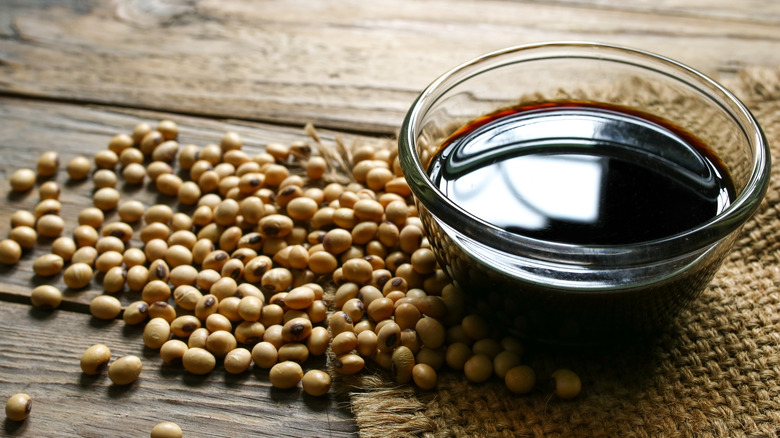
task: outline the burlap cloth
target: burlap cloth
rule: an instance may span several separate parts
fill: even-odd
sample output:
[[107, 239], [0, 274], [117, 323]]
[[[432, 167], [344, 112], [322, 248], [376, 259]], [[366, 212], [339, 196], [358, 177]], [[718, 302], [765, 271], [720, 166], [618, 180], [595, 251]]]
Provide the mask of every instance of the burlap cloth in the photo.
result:
[[761, 124], [772, 148], [773, 161], [772, 180], [766, 199], [757, 214], [746, 225], [732, 253], [703, 295], [681, 314], [666, 331], [650, 341], [611, 349], [575, 351], [533, 347], [524, 361], [536, 369], [539, 380], [556, 368], [567, 367], [581, 375], [584, 390], [575, 400], [564, 401], [554, 397], [542, 380], [529, 396], [513, 396], [498, 379], [482, 384], [469, 384], [460, 372], [442, 371], [436, 391], [420, 391], [409, 385], [396, 385], [383, 374], [360, 376], [359, 387], [348, 388], [351, 406], [363, 437], [519, 436], [524, 437], [780, 437], [780, 247], [780, 217], [777, 209], [780, 202], [780, 71], [756, 70], [743, 72], [737, 79], [725, 83], [748, 105]]

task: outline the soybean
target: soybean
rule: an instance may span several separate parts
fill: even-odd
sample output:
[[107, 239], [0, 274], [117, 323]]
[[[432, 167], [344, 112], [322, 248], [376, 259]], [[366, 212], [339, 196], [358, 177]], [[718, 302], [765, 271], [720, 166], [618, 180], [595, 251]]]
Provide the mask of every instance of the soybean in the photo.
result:
[[170, 339], [164, 343], [160, 349], [160, 355], [162, 360], [167, 364], [177, 364], [182, 362], [182, 358], [189, 348], [183, 341], [176, 339]]
[[6, 417], [12, 421], [24, 421], [29, 415], [32, 408], [32, 401], [29, 395], [22, 393], [11, 395], [7, 401], [5, 407]]
[[151, 438], [182, 438], [183, 434], [182, 429], [176, 424], [172, 422], [161, 422], [154, 426], [151, 432]]
[[309, 370], [302, 378], [302, 386], [304, 391], [311, 396], [323, 396], [329, 392], [331, 385], [331, 378], [329, 374], [320, 370]]
[[132, 355], [128, 355], [122, 357], [111, 363], [108, 369], [108, 375], [112, 382], [117, 385], [127, 385], [137, 380], [141, 373], [142, 369], [142, 361], [136, 356]]
[[581, 382], [579, 376], [571, 370], [565, 369], [559, 369], [552, 373], [553, 390], [556, 395], [562, 399], [571, 399], [577, 396], [581, 390]]
[[40, 285], [33, 289], [31, 293], [30, 298], [32, 305], [37, 308], [53, 309], [60, 306], [62, 299], [62, 292], [58, 289], [49, 285]]
[[192, 374], [199, 375], [204, 375], [210, 373], [214, 368], [216, 364], [216, 358], [212, 353], [203, 348], [197, 347], [190, 347], [184, 354], [182, 357], [182, 364], [186, 371]]
[[508, 370], [505, 375], [504, 380], [507, 387], [510, 391], [516, 394], [527, 394], [532, 390], [535, 384], [536, 380], [535, 374], [532, 368], [526, 365], [519, 365]]
[[95, 318], [107, 320], [116, 318], [122, 312], [120, 301], [115, 297], [108, 295], [101, 295], [94, 298], [90, 303], [90, 312]]
[[109, 363], [111, 356], [111, 351], [105, 344], [95, 344], [87, 349], [82, 355], [80, 362], [80, 365], [83, 372], [88, 375], [95, 375], [102, 371], [107, 365]]
[[247, 370], [251, 364], [252, 357], [250, 351], [244, 348], [235, 348], [225, 356], [224, 363], [225, 370], [229, 373], [234, 374], [240, 374]]
[[269, 373], [269, 380], [274, 387], [282, 389], [289, 389], [295, 387], [303, 379], [303, 372], [300, 364], [292, 361], [286, 361], [275, 364], [271, 369]]
[[33, 170], [25, 168], [16, 170], [12, 175], [9, 182], [12, 190], [17, 191], [26, 191], [30, 189], [34, 186], [36, 179], [36, 174]]
[[63, 280], [68, 287], [72, 289], [80, 289], [86, 287], [91, 281], [93, 273], [92, 267], [86, 263], [81, 262], [77, 262], [70, 265], [65, 271], [63, 275]]

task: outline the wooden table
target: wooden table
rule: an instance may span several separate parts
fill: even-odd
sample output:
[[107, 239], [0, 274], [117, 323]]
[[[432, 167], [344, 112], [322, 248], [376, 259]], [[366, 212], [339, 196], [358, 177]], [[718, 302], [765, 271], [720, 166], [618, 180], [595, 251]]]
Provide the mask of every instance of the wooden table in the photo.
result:
[[[1, 0], [0, 5], [0, 188], [6, 199], [0, 206], [0, 237], [8, 236], [10, 214], [17, 209], [31, 209], [38, 200], [35, 191], [20, 195], [9, 192], [8, 176], [18, 167], [34, 167], [39, 153], [55, 149], [64, 160], [102, 150], [114, 133], [129, 133], [135, 124], [169, 118], [180, 124], [180, 141], [201, 145], [216, 142], [227, 129], [241, 133], [248, 150], [260, 151], [269, 141], [287, 143], [308, 138], [302, 126], [313, 122], [326, 143], [339, 137], [349, 142], [392, 138], [415, 95], [440, 73], [479, 54], [512, 45], [550, 40], [593, 40], [631, 46], [667, 55], [717, 78], [729, 78], [742, 68], [780, 66], [780, 3], [769, 0], [637, 0], [413, 1], [327, 1], [157, 0], [110, 1]], [[65, 288], [60, 275], [51, 281], [33, 276], [32, 262], [52, 241], [44, 239], [14, 267], [0, 266], [0, 398], [4, 402], [12, 393], [25, 392], [34, 398], [33, 414], [26, 422], [3, 421], [0, 431], [4, 436], [146, 436], [157, 421], [176, 421], [188, 436], [350, 436], [359, 433], [346, 397], [305, 398], [300, 391], [272, 390], [265, 371], [255, 369], [234, 377], [220, 370], [201, 378], [161, 364], [157, 352], [142, 348], [139, 331], [118, 320], [103, 322], [91, 317], [86, 306], [99, 289], [67, 293], [62, 307], [52, 313], [31, 308], [28, 297], [33, 286], [47, 282]], [[93, 378], [82, 374], [77, 363], [83, 350], [98, 341], [110, 345], [115, 355], [136, 354], [144, 360], [142, 378], [130, 387], [114, 387], [105, 375]], [[62, 199], [67, 235], [75, 226], [75, 215], [90, 202], [90, 184], [73, 184], [62, 169], [56, 178], [66, 189]], [[159, 200], [152, 191], [139, 190], [133, 196], [149, 203]]]

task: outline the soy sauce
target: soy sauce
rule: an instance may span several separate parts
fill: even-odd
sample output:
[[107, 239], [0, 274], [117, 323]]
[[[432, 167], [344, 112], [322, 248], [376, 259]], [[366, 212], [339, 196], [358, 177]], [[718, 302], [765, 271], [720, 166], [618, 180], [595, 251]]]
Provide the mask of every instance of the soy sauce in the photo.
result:
[[578, 101], [566, 101], [510, 108], [479, 119], [463, 127], [445, 142], [428, 166], [431, 179], [445, 195], [473, 215], [493, 225], [524, 236], [561, 243], [603, 245], [628, 244], [660, 239], [692, 229], [708, 221], [728, 207], [735, 197], [735, 190], [724, 165], [716, 155], [694, 136], [669, 122], [629, 108]]

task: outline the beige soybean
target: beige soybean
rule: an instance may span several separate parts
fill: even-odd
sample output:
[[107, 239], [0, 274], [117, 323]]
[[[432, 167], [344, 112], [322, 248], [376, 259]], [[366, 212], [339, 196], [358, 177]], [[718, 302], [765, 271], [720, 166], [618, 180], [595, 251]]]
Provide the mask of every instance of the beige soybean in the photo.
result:
[[331, 385], [331, 378], [329, 374], [320, 370], [313, 369], [305, 373], [301, 380], [303, 389], [308, 395], [317, 397], [325, 395], [329, 392]]
[[203, 295], [197, 288], [189, 285], [179, 285], [173, 292], [174, 300], [177, 305], [183, 309], [188, 310], [194, 310], [198, 302]]
[[144, 137], [152, 131], [152, 127], [148, 123], [142, 122], [135, 125], [131, 137], [134, 144], [139, 145], [142, 141]]
[[306, 345], [301, 343], [292, 342], [283, 344], [278, 350], [278, 362], [291, 361], [301, 364], [305, 363], [308, 359], [310, 352]]
[[115, 297], [108, 295], [99, 295], [90, 302], [89, 308], [92, 315], [97, 318], [107, 320], [116, 318], [121, 313], [122, 309], [120, 301]]
[[553, 391], [560, 399], [571, 399], [576, 397], [581, 392], [581, 382], [578, 375], [572, 371], [567, 369], [558, 369], [552, 373], [551, 377], [553, 384]]
[[251, 354], [254, 362], [256, 366], [265, 369], [271, 368], [277, 363], [278, 351], [276, 347], [268, 341], [264, 341], [256, 344], [253, 348]]
[[129, 135], [124, 133], [120, 133], [115, 135], [108, 143], [108, 149], [116, 153], [119, 153], [124, 150], [133, 146], [134, 144], [133, 138]]
[[118, 359], [109, 365], [108, 372], [109, 377], [114, 384], [119, 385], [127, 385], [137, 380], [141, 373], [142, 369], [142, 362], [137, 356], [131, 355], [127, 355]]
[[303, 371], [299, 363], [291, 361], [286, 361], [275, 364], [271, 369], [269, 373], [269, 380], [274, 387], [282, 389], [289, 389], [297, 386], [303, 377]]
[[149, 307], [148, 303], [141, 301], [135, 301], [127, 306], [123, 313], [123, 319], [126, 324], [133, 325], [139, 324], [147, 320]]
[[234, 331], [234, 335], [237, 341], [241, 344], [254, 345], [261, 341], [265, 332], [265, 328], [263, 324], [257, 321], [244, 321], [237, 325]]
[[230, 296], [219, 300], [220, 301], [218, 309], [218, 313], [222, 315], [227, 318], [231, 322], [239, 322], [243, 320], [238, 312], [238, 308], [241, 299], [236, 296]]
[[75, 262], [66, 268], [63, 275], [63, 280], [68, 287], [72, 289], [80, 289], [86, 287], [91, 281], [93, 273], [92, 267], [86, 263], [80, 262]]
[[38, 175], [43, 176], [51, 176], [55, 174], [59, 170], [60, 166], [60, 155], [53, 151], [43, 152], [38, 158], [38, 162], [36, 166], [36, 170], [38, 171]]
[[110, 348], [103, 344], [95, 344], [90, 347], [83, 353], [80, 361], [80, 365], [83, 372], [88, 375], [95, 375], [101, 372], [108, 364], [111, 357]]
[[465, 364], [473, 355], [471, 348], [466, 344], [462, 342], [455, 342], [447, 346], [445, 356], [445, 360], [448, 366], [453, 369], [459, 371], [463, 370]]
[[480, 383], [489, 379], [493, 372], [493, 365], [491, 360], [487, 356], [480, 354], [474, 355], [465, 362], [463, 370], [466, 377], [470, 382]]
[[78, 217], [78, 221], [79, 225], [87, 225], [92, 227], [96, 229], [100, 228], [103, 224], [104, 220], [104, 215], [103, 211], [95, 207], [87, 207], [80, 211]]
[[332, 361], [333, 366], [336, 373], [344, 375], [353, 375], [361, 371], [365, 367], [365, 362], [363, 358], [356, 354], [351, 353], [338, 356]]
[[124, 222], [112, 222], [102, 227], [101, 235], [106, 236], [113, 236], [118, 238], [126, 243], [133, 237], [133, 228], [128, 224]]
[[143, 217], [145, 208], [144, 204], [139, 201], [135, 200], [127, 200], [118, 205], [117, 212], [121, 220], [127, 223], [133, 223], [139, 221]]
[[183, 434], [182, 429], [176, 424], [172, 422], [161, 422], [154, 426], [151, 432], [151, 438], [182, 438]]
[[29, 415], [32, 408], [32, 401], [29, 395], [22, 393], [11, 395], [7, 401], [5, 407], [6, 417], [12, 421], [24, 421]]
[[186, 371], [192, 374], [199, 375], [204, 375], [210, 373], [214, 368], [216, 364], [216, 359], [214, 355], [206, 349], [198, 347], [191, 347], [182, 355], [182, 364]]
[[516, 394], [526, 394], [532, 391], [536, 382], [535, 372], [530, 366], [524, 365], [519, 365], [508, 370], [505, 375], [504, 380], [507, 387], [510, 391]]
[[[146, 168], [142, 164], [135, 162], [128, 162], [122, 170], [122, 176], [125, 182], [131, 184], [141, 184], [144, 180], [147, 174]], [[123, 151], [122, 156], [120, 156], [120, 160], [130, 161], [130, 158], [125, 158], [125, 152], [136, 151], [134, 150]]]
[[61, 235], [65, 225], [64, 220], [60, 216], [52, 214], [46, 214], [37, 219], [36, 230], [39, 235], [45, 237], [57, 237]]
[[94, 154], [93, 159], [95, 164], [98, 169], [113, 169], [119, 161], [118, 155], [114, 151], [108, 150], [101, 150]]
[[390, 320], [385, 321], [389, 321], [379, 329], [377, 333], [377, 343], [379, 351], [392, 350], [399, 346], [401, 341], [401, 330], [397, 323]]
[[33, 211], [34, 217], [38, 218], [46, 214], [52, 214], [59, 215], [62, 207], [61, 203], [57, 200], [53, 199], [45, 199], [37, 203]]
[[206, 341], [209, 335], [208, 328], [202, 327], [192, 332], [187, 340], [188, 348], [201, 348], [205, 349], [206, 345]]
[[0, 243], [0, 263], [8, 264], [9, 265], [17, 263], [21, 258], [22, 252], [22, 248], [20, 244], [14, 240], [10, 239], [3, 239]]
[[325, 327], [317, 326], [312, 328], [311, 332], [306, 340], [306, 344], [311, 354], [315, 356], [320, 356], [326, 352], [331, 340], [331, 335]]
[[93, 202], [94, 206], [104, 211], [111, 210], [117, 207], [119, 203], [120, 199], [120, 194], [115, 188], [109, 187], [99, 188], [94, 194], [93, 197]]
[[30, 189], [34, 186], [37, 177], [35, 172], [33, 170], [25, 168], [17, 170], [13, 172], [9, 181], [12, 190], [17, 191], [26, 191]]
[[358, 336], [353, 332], [342, 332], [333, 338], [331, 345], [331, 349], [333, 353], [337, 355], [341, 355], [349, 353], [356, 349], [358, 345]]
[[36, 218], [33, 213], [26, 210], [15, 210], [11, 215], [10, 223], [12, 228], [21, 226], [35, 227]]
[[33, 270], [36, 275], [47, 277], [55, 275], [61, 271], [64, 265], [64, 261], [61, 256], [54, 254], [45, 254], [37, 257], [33, 264]]
[[232, 322], [225, 315], [218, 313], [212, 313], [206, 317], [204, 322], [207, 329], [212, 333], [219, 331], [226, 331], [228, 332], [232, 330]]
[[111, 170], [105, 169], [99, 169], [94, 173], [92, 178], [94, 186], [97, 188], [113, 188], [116, 186], [118, 179], [116, 173]]
[[99, 234], [95, 228], [91, 226], [87, 225], [80, 225], [74, 229], [73, 234], [73, 238], [79, 248], [82, 247], [89, 246], [94, 247], [99, 239]]
[[66, 166], [67, 172], [72, 180], [82, 180], [88, 177], [89, 173], [91, 170], [91, 164], [90, 160], [83, 156], [79, 156], [71, 159]]
[[108, 293], [115, 293], [120, 291], [124, 287], [127, 273], [126, 269], [122, 266], [116, 266], [109, 269], [105, 274], [103, 278], [103, 290]]
[[165, 319], [157, 317], [159, 318], [154, 318], [149, 321], [144, 328], [143, 335], [143, 342], [148, 348], [155, 349], [159, 349], [169, 339], [171, 332], [170, 324]]
[[160, 349], [160, 356], [164, 363], [169, 364], [178, 364], [182, 362], [182, 358], [189, 348], [183, 341], [176, 339], [170, 339], [164, 343]]
[[245, 348], [236, 348], [227, 353], [224, 360], [224, 367], [227, 372], [233, 374], [240, 374], [247, 370], [251, 364], [252, 359], [250, 351]]
[[416, 355], [416, 359], [417, 363], [425, 363], [431, 366], [435, 370], [439, 370], [443, 365], [445, 361], [445, 352], [443, 348], [437, 349], [431, 349], [426, 347], [422, 347]]
[[[127, 262], [127, 258], [125, 252], [126, 251], [124, 242], [120, 239], [116, 237], [112, 236], [102, 236], [96, 241], [95, 248], [99, 254], [104, 253], [108, 251], [115, 251], [123, 254], [123, 262]], [[136, 248], [135, 250], [141, 251]]]
[[35, 308], [52, 309], [59, 307], [62, 301], [62, 292], [54, 286], [48, 285], [40, 285], [33, 289], [30, 296], [31, 303]]
[[126, 283], [129, 289], [135, 291], [140, 291], [145, 288], [148, 282], [149, 278], [149, 273], [148, 269], [144, 266], [139, 264], [128, 269], [126, 277]]
[[107, 251], [98, 255], [94, 263], [94, 267], [96, 271], [106, 273], [110, 269], [122, 265], [124, 258], [123, 254], [119, 252], [115, 251]]
[[412, 377], [415, 384], [420, 388], [424, 390], [430, 390], [436, 387], [437, 383], [437, 373], [430, 365], [422, 363], [414, 364], [412, 371]]
[[253, 296], [246, 296], [241, 298], [238, 307], [238, 312], [242, 319], [246, 321], [256, 321], [260, 319], [262, 312], [263, 302], [260, 298]]
[[206, 349], [216, 357], [223, 358], [231, 351], [237, 347], [237, 341], [230, 331], [220, 330], [211, 333], [206, 340]]
[[176, 318], [176, 309], [172, 306], [166, 302], [162, 301], [156, 301], [158, 302], [151, 303], [149, 307], [149, 318], [161, 318], [165, 320], [170, 323]]
[[192, 315], [183, 315], [175, 318], [170, 324], [170, 329], [174, 336], [185, 338], [189, 337], [194, 331], [202, 326], [201, 321], [196, 317]]
[[304, 309], [310, 306], [315, 301], [315, 294], [314, 290], [306, 286], [301, 286], [293, 289], [285, 296], [285, 305], [292, 309]]

